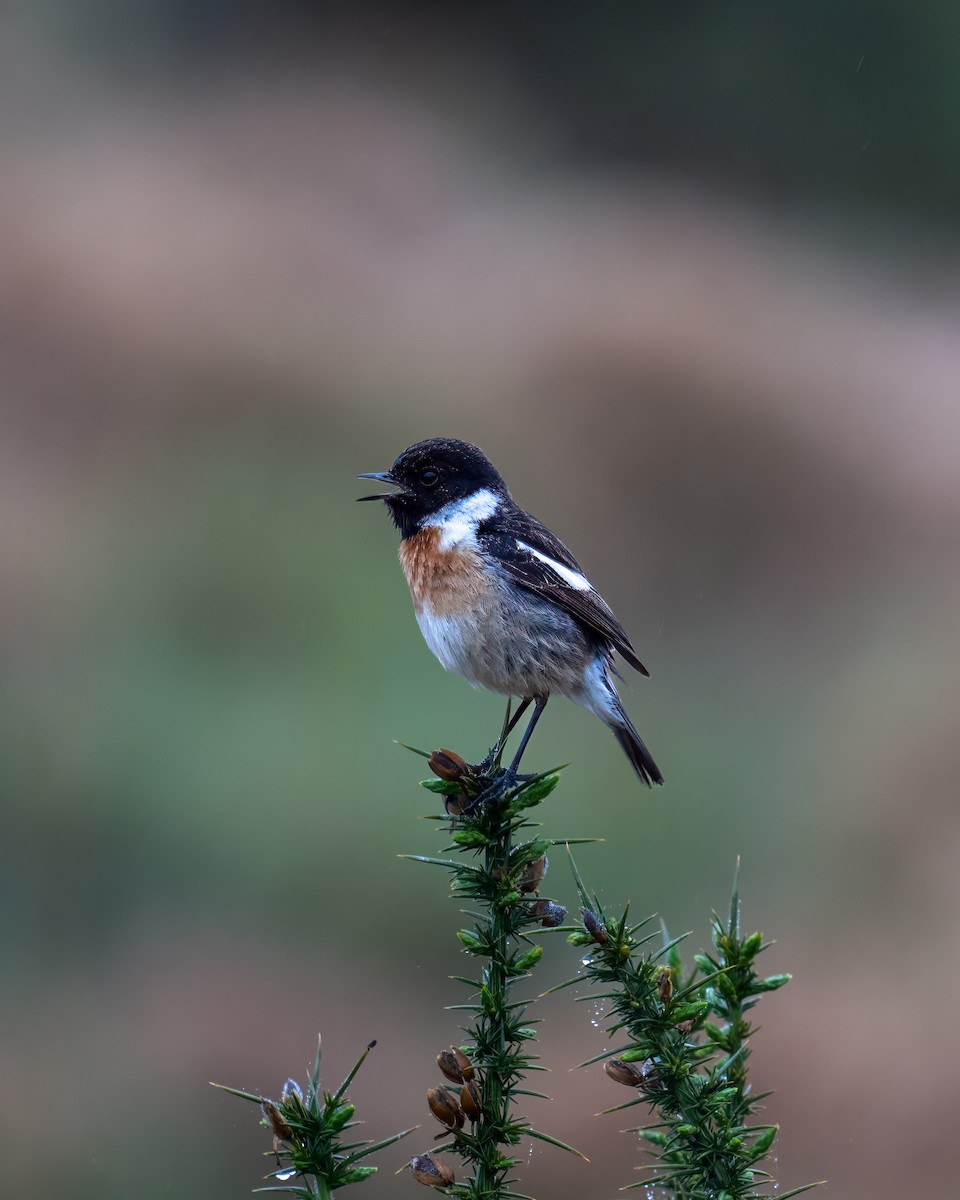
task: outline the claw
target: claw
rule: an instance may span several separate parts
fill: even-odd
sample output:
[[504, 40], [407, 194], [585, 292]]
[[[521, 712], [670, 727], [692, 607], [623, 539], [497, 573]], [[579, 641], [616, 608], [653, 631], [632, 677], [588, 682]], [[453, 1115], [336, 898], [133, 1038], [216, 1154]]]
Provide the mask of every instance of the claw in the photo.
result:
[[[508, 769], [501, 769], [497, 775], [491, 780], [486, 788], [475, 796], [470, 805], [463, 810], [463, 815], [471, 817], [481, 806], [501, 801], [516, 785], [534, 777], [528, 774], [520, 774], [514, 770]], [[481, 775], [486, 773], [476, 768]]]

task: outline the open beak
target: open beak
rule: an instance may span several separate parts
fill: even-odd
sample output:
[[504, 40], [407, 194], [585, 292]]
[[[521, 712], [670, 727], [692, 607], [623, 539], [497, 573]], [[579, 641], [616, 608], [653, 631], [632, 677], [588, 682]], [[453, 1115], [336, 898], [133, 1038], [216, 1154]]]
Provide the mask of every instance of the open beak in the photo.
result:
[[[390, 471], [386, 472], [375, 472], [358, 474], [357, 479], [370, 479], [395, 486], [399, 486]], [[380, 493], [356, 498], [360, 501], [366, 501], [392, 498], [396, 496], [410, 495], [412, 493], [401, 491], [396, 492]]]

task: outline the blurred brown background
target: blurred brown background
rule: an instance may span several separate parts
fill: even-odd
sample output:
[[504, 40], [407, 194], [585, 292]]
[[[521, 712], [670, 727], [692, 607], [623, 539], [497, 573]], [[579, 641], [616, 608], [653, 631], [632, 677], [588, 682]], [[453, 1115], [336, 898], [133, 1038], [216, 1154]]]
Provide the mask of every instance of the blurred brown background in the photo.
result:
[[[500, 702], [443, 673], [419, 640], [385, 514], [354, 505], [356, 471], [385, 468], [410, 441], [441, 433], [480, 442], [525, 504], [564, 536], [620, 615], [654, 674], [625, 697], [669, 781], [647, 795], [600, 724], [562, 701], [551, 707], [534, 743], [533, 764], [574, 763], [544, 812], [547, 835], [606, 837], [578, 859], [607, 901], [661, 914], [699, 949], [741, 854], [746, 921], [778, 939], [767, 965], [796, 979], [762, 1005], [753, 1077], [783, 1128], [778, 1166], [782, 1188], [827, 1176], [831, 1195], [881, 1199], [952, 1191], [955, 1102], [960, 744], [957, 735], [960, 568], [958, 182], [960, 9], [936, 4], [440, 5], [20, 0], [0, 18], [0, 517], [2, 698], [0, 896], [3, 1194], [107, 1199], [244, 1196], [268, 1167], [254, 1110], [208, 1089], [210, 1078], [275, 1094], [288, 1073], [302, 1077], [318, 1029], [326, 1039], [331, 1084], [372, 1036], [381, 1043], [353, 1091], [374, 1138], [420, 1121], [424, 1130], [382, 1157], [368, 1198], [415, 1194], [392, 1170], [434, 1134], [422, 1097], [455, 1030], [458, 917], [441, 874], [397, 859], [441, 845], [417, 765], [391, 739], [481, 755], [500, 724]], [[615, 1100], [601, 1071], [567, 1072], [606, 1043], [565, 992], [541, 1004], [552, 1105], [532, 1102], [531, 1116], [595, 1160], [589, 1168], [538, 1146], [520, 1185], [542, 1197], [602, 1198], [636, 1177], [637, 1140], [594, 1112]], [[558, 938], [539, 971], [543, 988], [571, 973], [576, 957]], [[572, 905], [572, 880], [557, 854], [548, 888]]]

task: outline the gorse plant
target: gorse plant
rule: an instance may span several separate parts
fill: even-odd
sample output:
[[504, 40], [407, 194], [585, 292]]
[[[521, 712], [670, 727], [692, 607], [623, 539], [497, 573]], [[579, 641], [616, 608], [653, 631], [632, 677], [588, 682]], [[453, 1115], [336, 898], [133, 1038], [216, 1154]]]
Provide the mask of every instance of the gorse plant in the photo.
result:
[[[567, 914], [560, 905], [537, 894], [547, 866], [547, 852], [555, 842], [527, 834], [537, 828], [528, 813], [551, 793], [560, 779], [556, 771], [520, 778], [501, 794], [495, 785], [500, 777], [502, 738], [483, 766], [474, 769], [449, 750], [426, 756], [438, 779], [423, 781], [425, 787], [444, 796], [445, 813], [461, 826], [452, 832], [449, 850], [461, 857], [406, 856], [449, 870], [454, 898], [478, 905], [473, 928], [458, 931], [461, 946], [479, 964], [477, 977], [455, 977], [472, 991], [471, 1001], [451, 1007], [471, 1014], [472, 1022], [464, 1029], [470, 1047], [454, 1047], [438, 1056], [438, 1066], [448, 1082], [428, 1091], [428, 1105], [450, 1135], [431, 1157], [431, 1174], [423, 1177], [423, 1156], [410, 1164], [419, 1181], [472, 1200], [518, 1195], [509, 1190], [509, 1174], [519, 1160], [509, 1152], [524, 1137], [534, 1137], [576, 1154], [572, 1148], [534, 1127], [515, 1110], [518, 1097], [543, 1095], [520, 1085], [528, 1072], [541, 1070], [528, 1046], [535, 1036], [535, 1022], [527, 1018], [528, 1000], [513, 999], [514, 985], [528, 978], [542, 956], [543, 947], [529, 938], [530, 929], [560, 925]], [[445, 1152], [455, 1153], [471, 1171], [469, 1179], [456, 1184], [454, 1170], [441, 1156]]]
[[346, 1096], [347, 1089], [376, 1043], [371, 1043], [335, 1091], [329, 1092], [320, 1087], [321, 1046], [319, 1038], [313, 1067], [304, 1092], [294, 1079], [287, 1079], [277, 1101], [219, 1084], [212, 1085], [261, 1106], [262, 1124], [272, 1132], [276, 1167], [267, 1177], [276, 1181], [273, 1185], [254, 1189], [259, 1192], [277, 1192], [292, 1195], [304, 1200], [325, 1200], [347, 1185], [360, 1182], [376, 1172], [376, 1166], [360, 1165], [368, 1156], [400, 1140], [412, 1131], [408, 1129], [380, 1141], [347, 1141], [348, 1132], [358, 1124], [353, 1118], [356, 1109]]
[[[774, 1180], [763, 1168], [778, 1132], [776, 1125], [752, 1124], [765, 1093], [753, 1094], [747, 1080], [748, 1038], [752, 1031], [745, 1015], [763, 995], [788, 983], [790, 975], [759, 976], [754, 968], [756, 958], [767, 946], [760, 933], [741, 935], [738, 867], [726, 922], [714, 913], [712, 923], [713, 954], [697, 954], [693, 971], [684, 977], [678, 950], [683, 937], [671, 938], [657, 930], [645, 932], [653, 917], [630, 925], [628, 909], [617, 919], [605, 914], [597, 896], [589, 896], [574, 864], [574, 872], [582, 905], [582, 926], [569, 934], [572, 945], [590, 948], [582, 963], [588, 980], [602, 990], [590, 992], [584, 999], [609, 1001], [611, 1012], [610, 1036], [626, 1032], [630, 1041], [589, 1061], [605, 1059], [604, 1068], [609, 1078], [638, 1092], [633, 1099], [605, 1111], [615, 1112], [645, 1103], [660, 1118], [656, 1124], [629, 1132], [639, 1132], [657, 1153], [652, 1175], [627, 1187], [657, 1187], [680, 1200], [756, 1200]], [[784, 1200], [817, 1185], [809, 1184], [779, 1195]], [[663, 944], [644, 953], [643, 948], [658, 940]], [[581, 982], [580, 974], [560, 987]]]
[[[783, 986], [789, 975], [759, 976], [754, 962], [767, 947], [759, 933], [741, 934], [737, 879], [727, 919], [712, 917], [712, 953], [696, 955], [690, 974], [684, 974], [677, 939], [651, 928], [653, 917], [631, 925], [628, 912], [613, 918], [587, 890], [570, 858], [581, 905], [581, 923], [565, 926], [566, 911], [556, 900], [541, 894], [550, 848], [594, 839], [542, 838], [530, 813], [558, 786], [559, 769], [525, 777], [502, 771], [501, 760], [510, 711], [502, 734], [483, 763], [472, 767], [453, 751], [422, 752], [435, 776], [422, 785], [442, 797], [444, 812], [429, 815], [449, 830], [449, 845], [439, 856], [404, 855], [448, 871], [452, 896], [474, 921], [456, 935], [477, 970], [454, 978], [471, 990], [468, 1000], [450, 1007], [466, 1015], [462, 1043], [438, 1050], [438, 1081], [426, 1093], [427, 1106], [442, 1128], [437, 1146], [414, 1157], [408, 1167], [416, 1182], [463, 1200], [525, 1200], [514, 1188], [518, 1143], [533, 1137], [583, 1158], [576, 1149], [532, 1126], [521, 1110], [524, 1097], [548, 1098], [524, 1085], [528, 1074], [542, 1069], [533, 1048], [538, 1021], [527, 1016], [531, 999], [516, 996], [543, 956], [538, 933], [563, 931], [583, 955], [580, 973], [551, 991], [586, 981], [594, 988], [579, 999], [610, 1003], [611, 1035], [624, 1034], [628, 1040], [581, 1065], [602, 1061], [609, 1079], [634, 1090], [635, 1096], [607, 1112], [646, 1104], [657, 1120], [640, 1131], [655, 1156], [652, 1174], [629, 1187], [657, 1188], [676, 1200], [759, 1200], [774, 1183], [765, 1168], [778, 1128], [755, 1121], [764, 1094], [753, 1094], [747, 1079], [749, 1012], [763, 994]], [[319, 1053], [304, 1094], [289, 1080], [277, 1101], [226, 1088], [262, 1106], [264, 1124], [273, 1132], [277, 1166], [270, 1189], [319, 1200], [375, 1171], [360, 1160], [406, 1136], [408, 1130], [376, 1143], [346, 1141], [354, 1112], [344, 1094], [370, 1048], [336, 1091], [328, 1094], [319, 1087]], [[778, 1196], [786, 1200], [814, 1184]]]

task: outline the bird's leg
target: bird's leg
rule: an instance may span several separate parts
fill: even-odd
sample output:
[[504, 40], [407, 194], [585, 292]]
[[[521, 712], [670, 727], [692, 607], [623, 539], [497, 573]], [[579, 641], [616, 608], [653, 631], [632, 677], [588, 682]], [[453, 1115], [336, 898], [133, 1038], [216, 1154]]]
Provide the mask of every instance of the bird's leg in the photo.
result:
[[493, 748], [490, 752], [488, 768], [498, 764], [510, 732], [516, 719], [511, 720], [512, 697], [508, 697], [503, 722], [499, 736]]
[[507, 740], [515, 727], [532, 702], [532, 698], [528, 697], [522, 699], [515, 713], [509, 718], [509, 703], [507, 713], [509, 719], [505, 721], [504, 727], [499, 741], [497, 747], [497, 752], [493, 761], [498, 761], [501, 756]]
[[474, 800], [474, 805], [498, 799], [504, 795], [518, 780], [518, 766], [535, 727], [546, 706], [549, 696], [541, 696], [533, 698], [526, 698], [518, 709], [510, 725], [511, 730], [519, 718], [532, 701], [534, 705], [534, 712], [529, 722], [510, 766], [502, 770], [488, 787]]
[[475, 769], [477, 774], [484, 775], [499, 764], [507, 739], [532, 701], [532, 698], [523, 698], [516, 711], [511, 715], [512, 699], [508, 698], [505, 716], [500, 735], [494, 747]]
[[[535, 727], [548, 702], [549, 695], [534, 697], [534, 712], [528, 724], [512, 762], [507, 770], [507, 774], [516, 778], [518, 766]], [[518, 710], [517, 717], [529, 705], [530, 701], [528, 698]]]

